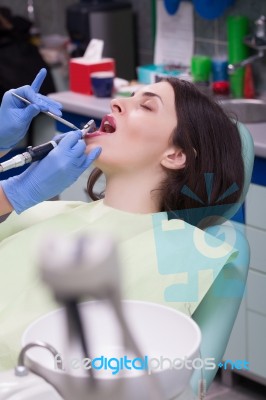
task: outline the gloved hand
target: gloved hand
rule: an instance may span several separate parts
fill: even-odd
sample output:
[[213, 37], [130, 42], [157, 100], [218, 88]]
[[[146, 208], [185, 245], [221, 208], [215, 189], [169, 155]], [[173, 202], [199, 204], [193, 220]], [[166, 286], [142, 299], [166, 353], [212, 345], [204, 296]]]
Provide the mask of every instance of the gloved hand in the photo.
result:
[[[0, 111], [0, 150], [7, 150], [11, 148], [21, 140], [25, 135], [33, 118], [41, 111], [49, 111], [61, 117], [62, 104], [52, 100], [47, 97], [40, 94], [38, 92], [45, 78], [47, 73], [46, 69], [42, 68], [35, 78], [31, 86], [27, 85], [19, 88], [10, 90], [4, 94]], [[12, 95], [12, 91], [34, 103], [35, 104], [28, 105], [19, 99]]]
[[100, 147], [94, 148], [87, 156], [84, 152], [86, 147], [84, 140], [80, 140], [82, 135], [82, 131], [72, 131], [65, 136], [60, 142], [57, 147], [52, 150], [45, 158], [38, 162], [33, 163], [28, 169], [18, 176], [12, 177], [0, 183], [9, 201], [12, 205], [14, 209], [18, 214], [30, 207], [43, 201], [52, 198], [60, 193], [76, 181], [80, 175], [84, 172], [99, 155], [102, 152]]

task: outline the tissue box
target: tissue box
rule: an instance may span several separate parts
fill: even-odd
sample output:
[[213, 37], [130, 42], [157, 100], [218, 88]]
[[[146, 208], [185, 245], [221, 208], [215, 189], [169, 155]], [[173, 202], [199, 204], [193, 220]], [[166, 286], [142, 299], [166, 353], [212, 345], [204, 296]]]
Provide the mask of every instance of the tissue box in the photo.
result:
[[90, 95], [93, 93], [91, 86], [90, 74], [94, 72], [107, 71], [111, 71], [115, 73], [115, 60], [111, 58], [104, 58], [97, 62], [91, 62], [82, 57], [74, 58], [70, 60], [69, 68], [70, 90], [74, 92]]

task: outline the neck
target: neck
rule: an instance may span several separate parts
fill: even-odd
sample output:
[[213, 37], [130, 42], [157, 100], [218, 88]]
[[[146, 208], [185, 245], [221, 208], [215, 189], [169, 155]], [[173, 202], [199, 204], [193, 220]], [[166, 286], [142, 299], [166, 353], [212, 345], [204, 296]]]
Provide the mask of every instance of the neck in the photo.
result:
[[140, 171], [142, 173], [122, 174], [106, 177], [106, 186], [104, 204], [113, 208], [132, 213], [152, 213], [161, 211], [159, 210], [158, 191], [151, 192], [158, 187], [160, 181], [161, 183], [162, 176], [156, 176], [156, 174], [151, 174]]

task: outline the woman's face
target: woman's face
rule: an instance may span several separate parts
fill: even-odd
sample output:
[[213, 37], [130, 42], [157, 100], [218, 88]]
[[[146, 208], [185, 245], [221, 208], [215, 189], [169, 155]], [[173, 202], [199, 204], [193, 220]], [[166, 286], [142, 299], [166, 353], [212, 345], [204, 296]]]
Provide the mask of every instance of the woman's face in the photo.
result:
[[174, 91], [171, 85], [167, 82], [161, 82], [149, 85], [142, 88], [129, 98], [122, 97], [111, 100], [111, 113], [104, 117], [99, 131], [95, 132], [90, 138], [86, 139], [86, 153], [98, 146], [102, 147], [102, 152], [94, 164], [105, 173], [111, 173], [116, 171], [135, 172], [139, 169], [154, 167], [158, 167], [166, 150], [170, 147], [169, 143], [169, 139], [177, 123]]

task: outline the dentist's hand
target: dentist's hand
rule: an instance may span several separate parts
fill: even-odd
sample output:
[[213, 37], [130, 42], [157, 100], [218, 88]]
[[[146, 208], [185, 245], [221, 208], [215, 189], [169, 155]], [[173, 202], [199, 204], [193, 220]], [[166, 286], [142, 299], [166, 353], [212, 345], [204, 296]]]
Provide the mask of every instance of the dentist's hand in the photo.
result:
[[92, 163], [101, 153], [101, 147], [94, 148], [87, 156], [84, 152], [86, 147], [84, 140], [80, 140], [82, 135], [82, 131], [73, 131], [66, 135], [60, 142], [57, 147], [52, 150], [45, 158], [38, 162], [34, 163], [24, 172], [20, 175], [12, 177], [5, 181], [1, 182], [2, 189], [15, 210], [18, 214], [34, 205], [51, 198], [59, 194], [69, 186], [75, 182], [78, 178]]
[[[42, 68], [35, 78], [31, 86], [27, 85], [19, 88], [10, 90], [4, 94], [0, 110], [0, 151], [9, 150], [23, 138], [27, 132], [32, 119], [41, 111], [49, 111], [59, 116], [62, 115], [61, 111], [62, 107], [61, 104], [48, 98], [38, 93], [47, 73], [46, 69]], [[12, 91], [27, 99], [34, 104], [28, 105], [19, 99], [12, 95]]]

